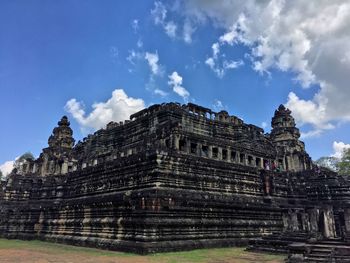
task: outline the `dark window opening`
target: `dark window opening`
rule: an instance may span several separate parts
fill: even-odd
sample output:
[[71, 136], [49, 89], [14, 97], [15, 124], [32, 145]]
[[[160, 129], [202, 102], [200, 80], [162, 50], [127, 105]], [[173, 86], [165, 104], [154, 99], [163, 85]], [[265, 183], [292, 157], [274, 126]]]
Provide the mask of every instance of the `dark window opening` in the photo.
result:
[[277, 169], [282, 170], [283, 170], [283, 160], [281, 159], [278, 160], [278, 165]]
[[226, 149], [222, 149], [222, 158], [223, 160], [227, 160], [227, 150]]
[[183, 139], [180, 139], [179, 144], [179, 150], [181, 151], [185, 151], [186, 143], [187, 142]]
[[260, 158], [256, 158], [256, 161], [255, 162], [257, 167], [261, 167], [261, 159]]
[[235, 151], [231, 151], [231, 161], [234, 161], [232, 162], [236, 161], [236, 157], [237, 153]]
[[191, 153], [196, 154], [197, 152], [197, 144], [195, 143], [191, 143]]
[[253, 165], [253, 157], [252, 156], [248, 156], [248, 163], [249, 165]]
[[206, 157], [208, 157], [208, 146], [204, 145], [202, 145], [202, 155]]
[[170, 148], [170, 139], [166, 139], [165, 142], [165, 146], [168, 148]]
[[217, 147], [213, 147], [212, 152], [213, 159], [214, 158], [218, 158], [218, 148]]
[[244, 163], [245, 156], [243, 155], [245, 154], [240, 154], [240, 159], [239, 157], [240, 163]]

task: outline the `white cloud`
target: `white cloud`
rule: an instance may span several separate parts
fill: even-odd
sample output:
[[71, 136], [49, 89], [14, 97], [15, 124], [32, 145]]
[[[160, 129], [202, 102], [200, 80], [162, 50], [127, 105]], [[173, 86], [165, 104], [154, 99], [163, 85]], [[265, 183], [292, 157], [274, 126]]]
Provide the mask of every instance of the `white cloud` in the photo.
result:
[[269, 126], [268, 125], [267, 122], [262, 122], [261, 125], [262, 128], [265, 129]]
[[6, 176], [11, 172], [14, 167], [14, 162], [16, 161], [6, 161], [6, 162], [0, 165], [0, 170], [4, 176]]
[[[177, 31], [183, 31], [178, 33], [179, 37], [180, 35], [184, 41], [185, 42], [189, 44], [192, 43], [192, 37], [193, 33], [197, 30], [194, 24], [191, 19], [185, 19], [182, 28], [177, 25], [173, 20], [169, 20], [167, 15], [168, 11], [166, 7], [162, 2], [158, 1], [154, 2], [154, 7], [151, 11], [151, 15], [153, 19], [155, 25], [161, 26], [169, 37], [174, 39], [177, 35]], [[176, 2], [173, 6], [177, 6]]]
[[151, 11], [151, 15], [155, 24], [155, 25], [159, 25], [163, 28], [165, 32], [169, 37], [174, 38], [176, 37], [177, 26], [174, 21], [168, 21], [166, 20], [167, 16], [167, 12], [166, 8], [163, 3], [157, 1], [154, 3], [154, 7]]
[[184, 87], [182, 87], [183, 78], [175, 71], [170, 75], [168, 76], [169, 78], [168, 84], [171, 86], [172, 86], [174, 92], [183, 98], [184, 101], [187, 101], [190, 94]]
[[141, 39], [138, 39], [137, 43], [137, 47], [140, 48], [144, 47], [143, 46], [143, 43]]
[[350, 144], [345, 144], [344, 142], [340, 142], [334, 141], [333, 144], [333, 149], [334, 153], [330, 156], [335, 157], [339, 159], [342, 158], [344, 151], [345, 150], [350, 149]]
[[328, 121], [326, 113], [326, 109], [324, 105], [325, 103], [321, 101], [322, 97], [319, 97], [316, 103], [313, 101], [300, 99], [294, 92], [290, 92], [288, 96], [288, 101], [286, 105], [292, 112], [293, 115], [299, 125], [307, 124], [311, 124], [316, 130], [331, 129], [335, 127], [330, 123]]
[[151, 14], [153, 18], [155, 24], [158, 25], [163, 25], [165, 21], [167, 13], [167, 11], [164, 5], [160, 1], [156, 1], [154, 4], [154, 8], [151, 10]]
[[221, 100], [215, 99], [213, 105], [212, 105], [214, 110], [217, 111], [219, 111], [225, 108]]
[[192, 23], [188, 20], [185, 20], [183, 27], [183, 38], [186, 43], [191, 43], [192, 41], [192, 35], [195, 31], [196, 29]]
[[[301, 99], [294, 93], [289, 95], [287, 103], [300, 122], [312, 125], [314, 129], [308, 133], [318, 135], [324, 130], [334, 127], [334, 121], [350, 121], [350, 90], [347, 86], [350, 82], [350, 2], [346, 0], [338, 0], [330, 1], [326, 0], [314, 1], [297, 0], [293, 1], [277, 0], [249, 0], [227, 1], [223, 0], [213, 1], [190, 0], [183, 1], [186, 18], [204, 25], [203, 21], [211, 21], [217, 26], [227, 31], [217, 41], [222, 45], [244, 44], [249, 48], [253, 68], [262, 74], [267, 73], [273, 69], [295, 73], [295, 78], [305, 89], [316, 83], [320, 88], [313, 98], [306, 100]], [[215, 71], [217, 62], [213, 56], [208, 58], [205, 63]], [[216, 74], [222, 76], [221, 70], [216, 70]]]
[[172, 21], [168, 22], [167, 22], [164, 27], [166, 33], [169, 37], [174, 38], [176, 37], [176, 32], [177, 28], [176, 24]]
[[82, 128], [88, 128], [99, 129], [104, 127], [108, 122], [113, 121], [121, 121], [129, 119], [130, 115], [144, 108], [145, 104], [142, 99], [129, 97], [124, 91], [123, 89], [117, 89], [112, 92], [112, 97], [105, 102], [99, 102], [92, 105], [93, 110], [88, 114], [86, 114], [83, 103], [79, 102], [74, 98], [70, 99], [66, 104], [64, 108], [68, 112], [69, 112]]
[[138, 19], [134, 19], [131, 24], [132, 27], [135, 33], [137, 33], [137, 32], [139, 28], [139, 20]]
[[168, 93], [158, 88], [156, 88], [155, 90], [154, 88], [154, 93], [161, 96], [161, 97], [165, 97], [169, 94]]
[[218, 77], [221, 78], [226, 74], [227, 70], [232, 69], [238, 68], [238, 67], [243, 65], [245, 63], [241, 60], [235, 61], [229, 61], [225, 59], [224, 58], [220, 66], [220, 57], [226, 58], [225, 57], [227, 56], [224, 54], [220, 56], [220, 44], [217, 42], [212, 45], [212, 57], [207, 58], [205, 62]]
[[143, 53], [139, 52], [137, 52], [134, 50], [129, 50], [129, 54], [127, 58], [126, 59], [130, 64], [135, 65], [137, 60], [141, 59], [143, 57]]
[[152, 74], [157, 75], [162, 75], [163, 73], [161, 66], [158, 64], [159, 60], [159, 58], [158, 53], [152, 53], [146, 52], [145, 57], [152, 72]]

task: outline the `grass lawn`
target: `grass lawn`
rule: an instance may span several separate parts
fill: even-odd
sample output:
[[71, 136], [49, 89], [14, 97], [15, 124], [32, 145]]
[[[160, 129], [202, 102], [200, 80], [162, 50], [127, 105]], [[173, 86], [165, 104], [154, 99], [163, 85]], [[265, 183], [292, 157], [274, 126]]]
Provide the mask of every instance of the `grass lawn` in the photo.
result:
[[27, 241], [0, 239], [0, 262], [41, 263], [49, 262], [76, 263], [94, 262], [111, 263], [115, 262], [118, 263], [173, 263], [181, 262], [196, 263], [256, 263], [262, 262], [271, 263], [280, 263], [284, 262], [284, 256], [248, 252], [243, 248], [227, 248], [205, 249], [200, 249], [182, 252], [158, 253], [144, 256], [128, 253], [108, 251], [90, 248], [78, 247], [54, 243], [39, 241]]

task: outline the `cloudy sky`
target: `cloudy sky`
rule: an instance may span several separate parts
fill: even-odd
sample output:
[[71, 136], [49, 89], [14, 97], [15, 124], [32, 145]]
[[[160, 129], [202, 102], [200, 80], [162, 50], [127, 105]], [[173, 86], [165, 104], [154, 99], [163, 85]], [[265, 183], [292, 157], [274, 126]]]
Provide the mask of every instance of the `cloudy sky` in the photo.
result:
[[217, 0], [149, 1], [77, 0], [73, 1], [1, 0], [0, 5], [0, 90], [1, 94], [0, 169], [7, 171], [13, 160], [24, 152], [30, 151], [36, 156], [47, 143], [47, 138], [62, 115], [67, 115], [71, 121], [77, 141], [112, 120], [118, 121], [128, 119], [129, 115], [152, 104], [173, 101], [184, 103], [192, 102], [217, 110], [224, 109], [250, 123], [261, 126], [269, 133], [271, 117], [279, 104], [284, 104], [291, 109], [299, 127], [308, 152], [314, 160], [322, 156], [338, 155], [350, 142], [350, 23], [350, 2], [346, 0], [285, 1], [281, 0]]

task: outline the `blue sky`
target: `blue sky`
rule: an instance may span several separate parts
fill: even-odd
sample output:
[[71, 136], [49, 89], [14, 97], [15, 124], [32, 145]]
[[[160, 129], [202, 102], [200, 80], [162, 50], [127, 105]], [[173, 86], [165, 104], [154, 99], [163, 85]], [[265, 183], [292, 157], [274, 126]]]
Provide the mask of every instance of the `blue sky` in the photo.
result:
[[350, 8], [347, 1], [316, 1], [287, 3], [278, 0], [264, 1], [202, 1], [198, 0], [180, 1], [78, 1], [1, 0], [0, 5], [0, 87], [1, 95], [0, 164], [13, 160], [24, 152], [30, 151], [37, 156], [47, 144], [47, 138], [62, 115], [68, 115], [77, 141], [112, 120], [122, 120], [135, 111], [152, 104], [171, 101], [192, 102], [217, 110], [223, 109], [269, 131], [270, 122], [275, 109], [281, 104], [285, 104], [292, 110], [303, 135], [307, 150], [313, 159], [334, 154], [349, 146], [350, 134], [349, 78], [350, 60]]

